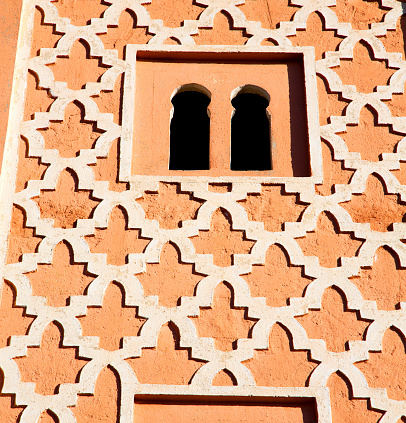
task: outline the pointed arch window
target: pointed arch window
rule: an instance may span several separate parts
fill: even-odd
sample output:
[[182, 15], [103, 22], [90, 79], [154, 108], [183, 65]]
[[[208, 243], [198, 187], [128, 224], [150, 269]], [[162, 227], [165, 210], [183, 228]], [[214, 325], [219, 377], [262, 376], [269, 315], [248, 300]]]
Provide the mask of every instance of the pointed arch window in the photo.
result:
[[174, 94], [171, 101], [173, 106], [171, 113], [170, 132], [170, 143], [169, 170], [209, 170], [210, 138], [210, 120], [208, 106], [211, 100], [211, 94], [205, 87], [195, 84], [187, 84], [179, 88]]
[[257, 86], [251, 85], [247, 85], [234, 90], [232, 97], [232, 104], [234, 108], [233, 115], [231, 121], [231, 170], [236, 171], [264, 171], [272, 169], [271, 150], [271, 124], [270, 115], [267, 110], [270, 100], [269, 94], [263, 89]]

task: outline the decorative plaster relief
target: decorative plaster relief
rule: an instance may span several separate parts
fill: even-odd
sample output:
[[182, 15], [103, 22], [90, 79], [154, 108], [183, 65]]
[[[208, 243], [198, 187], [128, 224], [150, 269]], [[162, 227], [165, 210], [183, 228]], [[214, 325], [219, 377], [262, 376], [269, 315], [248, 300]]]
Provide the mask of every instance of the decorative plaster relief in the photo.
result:
[[[379, 310], [376, 301], [368, 300], [353, 279], [363, 268], [373, 266], [375, 253], [382, 246], [389, 247], [398, 258], [401, 269], [406, 266], [406, 223], [397, 221], [386, 231], [372, 230], [368, 222], [354, 222], [352, 216], [342, 204], [365, 192], [368, 177], [373, 174], [381, 179], [386, 194], [397, 195], [398, 201], [405, 202], [406, 189], [400, 170], [405, 160], [406, 116], [393, 114], [387, 103], [405, 91], [406, 63], [400, 53], [388, 52], [381, 40], [394, 31], [404, 12], [404, 4], [394, 0], [381, 0], [378, 5], [385, 11], [383, 19], [360, 30], [340, 21], [334, 11], [335, 0], [295, 0], [293, 18], [274, 29], [265, 28], [260, 22], [247, 20], [241, 8], [245, 0], [202, 0], [195, 3], [205, 8], [196, 20], [185, 20], [182, 26], [171, 28], [160, 19], [151, 19], [145, 6], [150, 0], [106, 0], [107, 8], [100, 17], [94, 17], [87, 25], [76, 26], [66, 17], [59, 16], [56, 2], [47, 0], [25, 0], [23, 8], [8, 132], [0, 185], [1, 204], [0, 229], [1, 272], [16, 290], [15, 307], [25, 307], [26, 314], [35, 318], [25, 335], [12, 335], [8, 345], [0, 349], [0, 366], [4, 375], [2, 394], [14, 395], [16, 407], [25, 407], [20, 416], [21, 423], [35, 423], [45, 410], [50, 410], [63, 423], [77, 422], [73, 408], [81, 395], [95, 395], [97, 377], [107, 365], [116, 372], [120, 390], [119, 423], [133, 423], [134, 396], [207, 396], [316, 399], [319, 423], [331, 423], [333, 406], [329, 396], [328, 378], [338, 371], [351, 385], [352, 400], [368, 399], [371, 408], [384, 414], [379, 423], [395, 423], [406, 414], [406, 400], [389, 398], [386, 387], [371, 385], [356, 363], [368, 360], [372, 354], [382, 350], [382, 340], [389, 327], [406, 336], [406, 301], [401, 301], [395, 310]], [[310, 60], [305, 60], [307, 79], [308, 110], [311, 139], [312, 178], [264, 179], [257, 177], [131, 177], [134, 92], [130, 91], [134, 75], [134, 47], [129, 47], [125, 61], [119, 58], [117, 49], [105, 49], [102, 38], [110, 28], [117, 28], [120, 16], [126, 9], [135, 15], [138, 28], [146, 28], [151, 38], [144, 49], [152, 51], [214, 51], [217, 47], [195, 47], [195, 36], [203, 30], [212, 28], [216, 15], [225, 12], [231, 19], [233, 28], [244, 29], [248, 40], [245, 46], [223, 48], [227, 52], [302, 52], [310, 56], [312, 47], [292, 48], [292, 37], [306, 28], [309, 15], [316, 12], [324, 18], [325, 30], [332, 30], [342, 39], [335, 51], [328, 51], [315, 63], [316, 73], [326, 81], [329, 96], [338, 94], [349, 103], [340, 116], [330, 116], [327, 124], [318, 129], [315, 82]], [[17, 358], [26, 356], [28, 347], [40, 347], [43, 331], [53, 321], [63, 328], [62, 346], [77, 348], [80, 357], [88, 360], [75, 383], [62, 383], [54, 396], [36, 393], [34, 383], [23, 381]], [[280, 324], [291, 334], [293, 351], [307, 351], [317, 366], [309, 376], [305, 386], [259, 386], [245, 362], [269, 347], [269, 335], [275, 324]], [[203, 363], [191, 377], [189, 385], [143, 384], [128, 361], [135, 360], [157, 345], [160, 328], [170, 321], [178, 328], [180, 347], [190, 350], [190, 359]], [[84, 335], [79, 319], [89, 314], [89, 308], [101, 307], [108, 287], [115, 280], [125, 292], [124, 306], [137, 308], [139, 317], [146, 320], [138, 335], [123, 336], [121, 347], [111, 351], [100, 346], [98, 336]], [[44, 296], [34, 295], [29, 275], [43, 265], [54, 263], [54, 251], [59, 242], [66, 242], [73, 251], [73, 263], [82, 263], [92, 279], [83, 295], [71, 295], [67, 306], [51, 307]], [[217, 350], [213, 337], [200, 337], [194, 322], [203, 309], [213, 306], [215, 288], [225, 280], [232, 287], [233, 307], [246, 309], [248, 318], [256, 322], [248, 338], [237, 339], [235, 349], [228, 351]], [[350, 339], [344, 351], [330, 351], [324, 339], [311, 339], [301, 318], [321, 309], [324, 292], [332, 285], [342, 293], [345, 310], [368, 322], [365, 335], [357, 339]], [[201, 277], [192, 296], [181, 296], [176, 306], [166, 307], [159, 304], [159, 293], [146, 296], [140, 275], [148, 265], [160, 263], [162, 249], [168, 242], [176, 246], [182, 263], [190, 263]], [[288, 257], [288, 266], [300, 268], [307, 285], [302, 294], [290, 295], [287, 305], [279, 307], [269, 306], [265, 297], [252, 295], [246, 276], [257, 266], [265, 265], [268, 248], [279, 245]], [[97, 204], [88, 219], [79, 219], [72, 228], [58, 227], [53, 218], [43, 218], [36, 198], [46, 191], [56, 191], [59, 176], [68, 168], [77, 176], [77, 190], [88, 190]], [[102, 132], [91, 148], [82, 148], [75, 157], [61, 157], [57, 149], [46, 149], [43, 133], [55, 121], [63, 121], [65, 108], [74, 101], [82, 105], [85, 119]], [[137, 228], [148, 243], [142, 252], [130, 252], [124, 265], [108, 263], [108, 252], [92, 252], [88, 240], [98, 231], [109, 229], [109, 219], [117, 205], [126, 211], [128, 232]], [[386, 125], [402, 138], [391, 150], [378, 152], [376, 161], [363, 160], [359, 153], [350, 151], [341, 134], [359, 123], [360, 113], [365, 106], [372, 107], [379, 125]], [[200, 253], [192, 239], [210, 230], [213, 217], [220, 208], [231, 220], [230, 231], [240, 231], [253, 247], [248, 251], [233, 255], [229, 266], [218, 266], [207, 251]], [[378, 85], [373, 92], [359, 92], [355, 85], [344, 84], [336, 71], [343, 60], [352, 60], [354, 48], [360, 40], [372, 50], [374, 59], [385, 63], [394, 72], [386, 85]], [[141, 200], [155, 192], [162, 193], [162, 183], [179, 182], [179, 191], [202, 203], [192, 219], [189, 215], [176, 227], [164, 227], [145, 213]], [[304, 210], [299, 217], [287, 218], [278, 230], [266, 230], [263, 220], [251, 220], [242, 203], [249, 197], [270, 189], [269, 183], [283, 184], [283, 197], [293, 196]], [[90, 57], [99, 58], [105, 70], [97, 82], [87, 82], [82, 89], [70, 89], [65, 81], [56, 80], [51, 66], [59, 58], [69, 56], [72, 45], [80, 39], [88, 46]], [[326, 214], [335, 226], [333, 235], [353, 237], [361, 246], [350, 253], [333, 251], [341, 257], [335, 267], [322, 266], [318, 257], [306, 254], [302, 241], [326, 231], [319, 218]], [[22, 255], [20, 261], [6, 264], [7, 239], [13, 240], [10, 224], [13, 203], [25, 212], [26, 224], [40, 240], [37, 250]], [[348, 183], [334, 184], [331, 194], [324, 196], [316, 192], [316, 185], [321, 183], [321, 156], [318, 131], [333, 153], [332, 159], [354, 173]], [[20, 134], [28, 141], [28, 156], [47, 166], [41, 179], [33, 179], [19, 192], [14, 193]], [[22, 121], [28, 70], [36, 75], [39, 88], [47, 90], [54, 101], [47, 111], [37, 112], [31, 120]], [[119, 136], [123, 141], [120, 152], [120, 181], [129, 182], [122, 191], [110, 189], [109, 180], [98, 180], [93, 167], [107, 156]], [[59, 39], [54, 47], [41, 49], [38, 55], [30, 57], [35, 7], [42, 10], [44, 25], [52, 25]], [[122, 125], [113, 118], [120, 111], [100, 112], [97, 100], [106, 93], [118, 91], [115, 84], [123, 74], [126, 82]], [[237, 386], [212, 386], [213, 378], [224, 369], [235, 378]], [[177, 40], [182, 46], [173, 48], [162, 45], [168, 39]], [[270, 41], [278, 47], [261, 47], [261, 43]], [[231, 183], [225, 188], [219, 182]]]

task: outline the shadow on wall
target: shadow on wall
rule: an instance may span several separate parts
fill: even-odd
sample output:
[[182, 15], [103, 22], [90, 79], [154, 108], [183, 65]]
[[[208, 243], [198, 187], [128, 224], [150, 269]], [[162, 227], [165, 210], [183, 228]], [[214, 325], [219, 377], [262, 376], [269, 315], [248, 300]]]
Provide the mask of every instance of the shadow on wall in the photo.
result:
[[288, 72], [289, 93], [290, 115], [291, 147], [291, 155], [293, 176], [298, 177], [305, 177], [311, 175], [310, 169], [309, 142], [303, 142], [308, 139], [308, 130], [306, 113], [302, 112], [306, 110], [306, 105], [304, 81], [304, 74], [303, 65], [296, 63], [292, 63], [287, 66]]

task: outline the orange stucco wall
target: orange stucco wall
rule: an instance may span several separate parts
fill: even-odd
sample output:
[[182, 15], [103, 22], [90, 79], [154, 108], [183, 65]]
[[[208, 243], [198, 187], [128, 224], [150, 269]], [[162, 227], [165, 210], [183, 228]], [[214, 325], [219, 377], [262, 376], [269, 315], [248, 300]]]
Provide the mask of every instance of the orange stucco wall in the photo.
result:
[[0, 15], [1, 26], [0, 37], [1, 46], [0, 55], [1, 68], [0, 77], [0, 83], [2, 90], [2, 94], [0, 98], [0, 139], [2, 140], [0, 148], [0, 155], [2, 158], [7, 126], [8, 116], [13, 77], [19, 25], [21, 12], [22, 0], [13, 0], [4, 3], [1, 8]]
[[[405, 321], [406, 281], [406, 183], [404, 141], [406, 130], [404, 19], [402, 3], [358, 0], [314, 1], [261, 0], [196, 2], [191, 0], [136, 2], [89, 0], [25, 1], [22, 29], [32, 36], [19, 65], [25, 72], [15, 81], [23, 117], [16, 161], [6, 155], [4, 164], [17, 172], [3, 173], [3, 185], [15, 181], [15, 191], [1, 193], [14, 203], [11, 211], [4, 207], [1, 223], [8, 236], [0, 306], [0, 422], [198, 422], [372, 422], [397, 423], [406, 421]], [[147, 63], [137, 69], [139, 97], [127, 99], [123, 85], [131, 69], [126, 57], [126, 44], [156, 45], [239, 47], [314, 47], [318, 104], [306, 104], [318, 112], [319, 122], [312, 122], [320, 131], [320, 155], [324, 180], [306, 180], [307, 170], [295, 175], [293, 163], [298, 153], [289, 139], [306, 135], [306, 126], [291, 109], [304, 102], [301, 84], [287, 82], [285, 64], [271, 83], [259, 62], [247, 69], [241, 62], [228, 71], [210, 63], [197, 70]], [[183, 71], [189, 82], [205, 84], [222, 99], [211, 113], [220, 115], [211, 136], [219, 139], [216, 170], [202, 180], [165, 171], [171, 105], [166, 99], [180, 83]], [[263, 182], [254, 171], [240, 174], [240, 181], [226, 180], [233, 175], [224, 160], [229, 146], [230, 91], [253, 72], [258, 74], [258, 80], [275, 98], [280, 90], [280, 102], [271, 107], [276, 174], [290, 180]], [[0, 139], [4, 140], [21, 3], [9, 1], [2, 5]], [[123, 144], [127, 103], [134, 101], [133, 152]], [[137, 178], [119, 176], [126, 161]], [[138, 136], [145, 141], [139, 154]], [[147, 155], [149, 163], [136, 162]]]

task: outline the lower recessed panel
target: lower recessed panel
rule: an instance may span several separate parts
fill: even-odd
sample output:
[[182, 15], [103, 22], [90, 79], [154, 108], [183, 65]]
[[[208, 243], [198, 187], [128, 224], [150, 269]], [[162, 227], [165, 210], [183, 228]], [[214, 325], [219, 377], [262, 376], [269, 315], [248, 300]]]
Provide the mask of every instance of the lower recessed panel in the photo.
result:
[[171, 401], [167, 402], [138, 400], [136, 398], [134, 409], [134, 423], [188, 423], [193, 422], [228, 423], [280, 423], [284, 422], [289, 423], [317, 423], [317, 418], [315, 401], [306, 401], [283, 403], [277, 403], [242, 401], [225, 402], [177, 401]]

